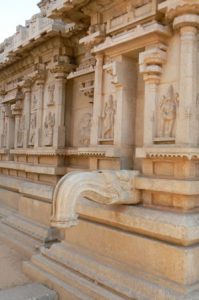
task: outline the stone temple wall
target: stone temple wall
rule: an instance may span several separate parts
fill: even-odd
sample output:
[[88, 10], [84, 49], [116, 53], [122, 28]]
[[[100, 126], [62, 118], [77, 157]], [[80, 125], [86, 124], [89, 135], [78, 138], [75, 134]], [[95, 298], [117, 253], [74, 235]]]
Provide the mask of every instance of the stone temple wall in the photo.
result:
[[61, 300], [72, 299], [156, 300], [199, 299], [198, 281], [199, 234], [198, 230], [199, 172], [199, 6], [198, 0], [92, 0], [43, 0], [38, 4], [41, 12], [33, 17], [23, 26], [18, 26], [15, 34], [4, 41], [0, 47], [0, 236], [26, 254], [29, 259], [23, 266], [24, 271], [32, 278], [45, 284], [57, 291]]

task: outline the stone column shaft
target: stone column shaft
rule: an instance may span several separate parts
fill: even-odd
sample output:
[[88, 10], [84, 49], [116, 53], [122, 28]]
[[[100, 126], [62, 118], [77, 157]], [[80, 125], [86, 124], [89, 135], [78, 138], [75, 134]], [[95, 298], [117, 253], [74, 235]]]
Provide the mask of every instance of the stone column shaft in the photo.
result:
[[197, 34], [198, 32], [197, 27], [199, 24], [199, 15], [197, 25], [191, 22], [193, 16], [190, 17], [190, 26], [188, 23], [189, 18], [187, 15], [178, 17], [174, 21], [174, 28], [180, 27], [180, 59], [179, 98], [179, 113], [177, 122], [176, 141], [177, 144], [188, 145], [193, 146], [197, 145], [198, 139], [198, 127], [196, 127], [198, 115], [197, 90]]
[[30, 120], [30, 114], [31, 98], [31, 89], [29, 88], [25, 88], [24, 91], [24, 120], [25, 124], [24, 137], [23, 147], [26, 148], [28, 147], [28, 138], [29, 134]]
[[65, 88], [66, 82], [66, 74], [64, 73], [55, 73], [55, 96], [54, 94], [55, 100], [55, 122], [53, 140], [53, 145], [55, 148], [64, 147], [65, 145], [65, 134], [66, 136], [65, 127], [65, 110], [66, 86]]
[[35, 144], [35, 148], [40, 147], [41, 145], [42, 125], [43, 127], [43, 106], [44, 88], [44, 80], [37, 80], [36, 84], [38, 89], [37, 94], [37, 116], [36, 129]]
[[102, 102], [102, 96], [103, 90], [102, 92], [103, 86], [103, 55], [99, 54], [100, 55], [96, 55], [96, 60], [95, 79], [95, 87], [94, 96], [93, 113], [92, 126], [91, 131], [91, 135], [90, 144], [92, 145], [96, 145], [98, 144], [99, 132], [100, 121], [102, 106], [101, 108]]

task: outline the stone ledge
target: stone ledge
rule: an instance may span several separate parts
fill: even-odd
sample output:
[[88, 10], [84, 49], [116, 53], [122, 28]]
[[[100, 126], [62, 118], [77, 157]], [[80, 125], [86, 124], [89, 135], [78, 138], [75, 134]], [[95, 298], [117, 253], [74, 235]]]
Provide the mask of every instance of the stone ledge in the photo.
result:
[[150, 146], [136, 149], [136, 157], [139, 158], [185, 158], [190, 160], [193, 159], [199, 159], [199, 148], [193, 147], [192, 148], [188, 147], [179, 147], [176, 145], [170, 146], [168, 147], [164, 145], [161, 146]]
[[41, 199], [48, 202], [52, 202], [53, 194], [54, 187], [49, 185], [37, 183], [34, 183], [29, 181], [8, 176], [4, 175], [0, 175], [0, 184], [1, 188], [2, 188], [18, 192], [28, 196], [31, 196], [31, 198]]
[[0, 161], [0, 168], [15, 170], [19, 171], [23, 171], [27, 173], [33, 173], [51, 175], [62, 175], [66, 174], [67, 170], [67, 167], [62, 167], [38, 165], [33, 165], [29, 163], [25, 163], [9, 161]]
[[92, 220], [92, 221], [122, 229], [123, 230], [136, 233], [157, 239], [163, 240], [171, 243], [185, 246], [199, 243], [199, 229], [198, 225], [199, 219], [199, 213], [183, 214], [175, 212], [161, 211], [160, 210], [136, 206], [115, 206], [109, 207], [100, 205], [84, 198], [81, 198], [78, 202], [77, 207], [77, 211], [82, 219]]

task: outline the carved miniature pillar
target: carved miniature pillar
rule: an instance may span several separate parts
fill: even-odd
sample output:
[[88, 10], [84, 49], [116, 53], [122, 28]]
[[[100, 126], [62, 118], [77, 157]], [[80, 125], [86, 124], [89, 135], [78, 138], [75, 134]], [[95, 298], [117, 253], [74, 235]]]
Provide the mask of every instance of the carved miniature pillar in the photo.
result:
[[29, 134], [30, 120], [30, 115], [31, 97], [31, 83], [29, 80], [25, 82], [23, 90], [24, 94], [24, 128], [24, 138], [23, 147], [26, 148], [28, 147], [28, 138]]
[[66, 88], [66, 75], [68, 75], [64, 72], [55, 72], [54, 77], [55, 75], [55, 92], [54, 96], [55, 100], [55, 122], [53, 138], [53, 147], [58, 148], [63, 148], [65, 145], [65, 108]]
[[197, 52], [199, 19], [199, 15], [189, 14], [185, 14], [187, 15], [177, 16], [174, 20], [174, 24], [173, 22], [174, 29], [180, 29], [180, 68], [179, 72], [180, 76], [179, 81], [179, 113], [177, 122], [176, 141], [177, 144], [181, 144], [193, 146], [197, 145], [198, 141], [198, 126], [195, 125], [198, 124], [198, 114], [199, 104], [197, 100], [197, 66], [198, 68], [197, 59]]
[[42, 78], [43, 79], [38, 79], [36, 80], [37, 90], [37, 118], [36, 127], [35, 144], [35, 148], [40, 147], [41, 145], [41, 138], [42, 130], [43, 112], [43, 106], [44, 88], [44, 79]]
[[97, 145], [98, 143], [99, 131], [101, 112], [102, 97], [103, 77], [103, 55], [101, 54], [97, 54], [96, 56], [96, 60], [95, 79], [95, 88], [94, 95], [93, 114], [93, 118], [92, 122], [91, 135], [90, 144], [93, 145]]
[[155, 134], [155, 117], [157, 101], [158, 93], [158, 88], [162, 71], [162, 66], [166, 61], [166, 45], [159, 45], [159, 47], [150, 47], [144, 52], [140, 54], [140, 72], [144, 74], [145, 88], [145, 94], [144, 117], [144, 146], [152, 145], [154, 140]]

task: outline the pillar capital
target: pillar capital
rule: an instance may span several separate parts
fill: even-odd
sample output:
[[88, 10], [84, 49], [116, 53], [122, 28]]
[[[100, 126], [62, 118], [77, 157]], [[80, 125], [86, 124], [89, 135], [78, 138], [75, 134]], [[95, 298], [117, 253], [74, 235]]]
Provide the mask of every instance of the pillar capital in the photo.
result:
[[175, 17], [173, 23], [173, 28], [176, 30], [181, 29], [179, 30], [183, 30], [184, 27], [186, 29], [183, 31], [196, 33], [198, 28], [199, 28], [199, 14], [183, 14], [185, 15], [180, 15]]
[[196, 0], [167, 0], [167, 10], [166, 17], [169, 22], [171, 22], [177, 17], [187, 15], [199, 15], [199, 2]]
[[162, 65], [166, 63], [167, 58], [167, 54], [166, 49], [167, 51], [167, 46], [162, 44], [153, 46], [147, 48], [144, 52], [140, 53], [139, 61], [140, 67], [140, 71], [144, 76], [144, 80], [147, 82], [154, 83], [158, 84], [160, 80], [160, 77], [162, 73]]

